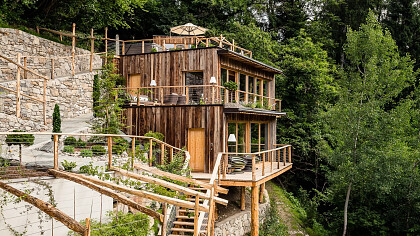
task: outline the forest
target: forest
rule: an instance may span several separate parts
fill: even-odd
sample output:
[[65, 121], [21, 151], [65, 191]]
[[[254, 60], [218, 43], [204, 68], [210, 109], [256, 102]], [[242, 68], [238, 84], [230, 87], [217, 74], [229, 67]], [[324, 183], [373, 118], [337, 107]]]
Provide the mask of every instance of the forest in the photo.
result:
[[418, 72], [420, 65], [420, 2], [413, 0], [388, 1], [346, 0], [121, 0], [0, 0], [0, 27], [33, 28], [37, 25], [51, 29], [70, 31], [72, 22], [76, 23], [78, 31], [88, 33], [92, 27], [96, 34], [104, 34], [104, 28], [108, 26], [110, 36], [118, 32], [121, 39], [133, 39], [150, 38], [154, 35], [169, 34], [170, 27], [190, 22], [211, 29], [206, 33], [213, 36], [222, 34], [242, 47], [251, 50], [255, 59], [281, 69], [284, 73], [276, 77], [276, 96], [282, 100], [282, 108], [289, 115], [278, 120], [277, 142], [293, 144], [293, 169], [278, 179], [280, 186], [295, 196], [307, 213], [305, 225], [312, 228], [318, 228], [316, 235], [420, 235], [420, 76]]

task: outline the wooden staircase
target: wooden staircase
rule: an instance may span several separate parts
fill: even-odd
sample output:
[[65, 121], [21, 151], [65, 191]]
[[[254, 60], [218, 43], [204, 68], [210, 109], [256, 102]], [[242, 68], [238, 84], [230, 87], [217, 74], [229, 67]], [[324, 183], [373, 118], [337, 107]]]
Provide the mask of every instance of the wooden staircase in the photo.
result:
[[[195, 214], [194, 209], [188, 209], [180, 207], [178, 207], [177, 210], [176, 215], [176, 219], [173, 223], [174, 225], [171, 229], [171, 234], [168, 235], [170, 236], [187, 235], [194, 235], [195, 219]], [[201, 234], [206, 233], [207, 223], [207, 213], [205, 217], [200, 231], [198, 232]], [[205, 193], [207, 189], [205, 188], [190, 187], [190, 189], [198, 191]], [[195, 196], [187, 196], [186, 200], [195, 203]], [[199, 198], [199, 203], [203, 205], [204, 199]]]

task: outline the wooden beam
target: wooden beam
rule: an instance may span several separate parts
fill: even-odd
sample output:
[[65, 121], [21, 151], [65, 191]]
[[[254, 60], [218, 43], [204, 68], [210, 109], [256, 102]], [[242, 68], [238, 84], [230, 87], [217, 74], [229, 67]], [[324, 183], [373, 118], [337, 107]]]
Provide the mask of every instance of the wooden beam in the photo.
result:
[[58, 162], [58, 135], [56, 134], [54, 134], [53, 150], [54, 156], [54, 169], [57, 170], [59, 169]]
[[75, 73], [75, 46], [76, 42], [75, 31], [76, 24], [74, 23], [73, 22], [72, 29], [72, 36], [73, 34], [72, 41], [72, 74], [74, 77]]
[[[171, 178], [171, 179], [183, 182], [190, 184], [199, 186], [203, 187], [207, 189], [211, 189], [212, 185], [208, 183], [190, 178], [170, 173], [162, 171], [156, 168], [149, 167], [138, 163], [137, 162], [134, 166], [135, 169], [146, 171], [163, 177]], [[216, 191], [225, 194], [227, 194], [229, 190], [225, 188], [219, 187], [221, 186], [216, 186]]]
[[[49, 173], [57, 177], [66, 179], [77, 183], [96, 191], [110, 197], [115, 199], [122, 203], [150, 216], [160, 221], [161, 222], [163, 222], [163, 215], [159, 213], [142, 206], [130, 199], [122, 195], [103, 188], [92, 183], [92, 182], [85, 180], [78, 175], [52, 169], [49, 169], [48, 172]], [[99, 180], [98, 180], [100, 182], [104, 182]]]
[[106, 43], [108, 43], [108, 39], [107, 35], [108, 33], [108, 29], [109, 28], [105, 27], [105, 64], [107, 64], [108, 55], [107, 50], [108, 46], [107, 48], [108, 44]]
[[92, 235], [90, 233], [91, 229], [90, 224], [90, 218], [86, 218], [85, 223], [86, 221], [86, 230], [84, 236], [88, 236]]
[[47, 125], [46, 110], [46, 92], [47, 82], [44, 78], [43, 83], [43, 115], [44, 125]]
[[167, 232], [166, 234], [167, 228], [167, 203], [163, 203], [162, 206], [163, 221], [162, 223], [161, 236], [166, 236]]
[[93, 62], [94, 46], [94, 39], [93, 32], [93, 28], [91, 28], [91, 48], [90, 63], [90, 72], [92, 72], [93, 68]]
[[49, 80], [49, 78], [38, 73], [30, 69], [26, 68], [25, 67], [20, 65], [19, 63], [15, 62], [8, 58], [1, 55], [0, 54], [0, 58], [1, 58], [13, 64], [14, 64], [25, 71], [27, 71], [41, 78]]
[[75, 220], [67, 215], [63, 212], [56, 208], [52, 204], [45, 202], [26, 193], [14, 188], [7, 184], [0, 182], [0, 188], [18, 197], [28, 203], [36, 207], [50, 216], [56, 220], [61, 222], [67, 227], [72, 230], [78, 233], [83, 235], [86, 231], [86, 227], [85, 227]]
[[259, 198], [259, 203], [263, 203], [264, 193], [265, 187], [265, 183], [263, 183], [260, 185]]
[[[72, 177], [93, 183], [97, 185], [115, 190], [124, 192], [145, 198], [156, 201], [164, 203], [165, 202], [174, 205], [190, 209], [194, 209], [194, 204], [188, 201], [178, 199], [160, 195], [140, 190], [133, 189], [115, 184], [110, 182], [106, 182], [98, 179], [82, 175], [73, 173], [61, 172], [60, 170], [60, 177], [66, 176], [71, 178]], [[200, 206], [199, 209], [201, 211], [208, 212], [208, 207]]]
[[255, 186], [251, 187], [251, 236], [258, 236], [259, 234], [259, 212], [258, 193], [258, 186]]
[[241, 210], [244, 211], [245, 209], [245, 200], [246, 188], [245, 186], [241, 186], [241, 200], [240, 204], [241, 206]]
[[[16, 78], [17, 82], [16, 83], [16, 117], [19, 118], [20, 118], [21, 114], [20, 103], [21, 103], [20, 99], [21, 101], [20, 84], [20, 69], [21, 68], [17, 67], [17, 71]], [[20, 61], [21, 55], [20, 53], [17, 53], [17, 64], [20, 65]]]
[[108, 169], [111, 169], [112, 167], [112, 137], [108, 136], [110, 137], [107, 137], [108, 149]]
[[[167, 181], [148, 176], [146, 176], [130, 172], [121, 168], [113, 167], [110, 169], [117, 172], [117, 173], [127, 177], [154, 184], [158, 185], [177, 191], [190, 195], [194, 196], [198, 194], [200, 198], [206, 199], [210, 199], [211, 198], [204, 193], [193, 190]], [[229, 204], [227, 200], [216, 197], [215, 199], [217, 203], [225, 205]]]
[[194, 216], [194, 236], [198, 236], [198, 235], [200, 231], [200, 229], [198, 229], [198, 224], [199, 212], [198, 210], [200, 205], [199, 204], [199, 197], [198, 193], [195, 197], [195, 201]]

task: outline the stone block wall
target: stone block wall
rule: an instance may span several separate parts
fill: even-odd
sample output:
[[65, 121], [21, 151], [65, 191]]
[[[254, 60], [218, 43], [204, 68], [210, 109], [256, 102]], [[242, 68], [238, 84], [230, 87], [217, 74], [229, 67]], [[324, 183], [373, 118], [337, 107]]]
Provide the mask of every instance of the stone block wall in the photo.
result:
[[[0, 37], [0, 54], [9, 58], [14, 61], [17, 61], [17, 54], [21, 53], [22, 57], [20, 62], [23, 66], [23, 57], [27, 57], [27, 67], [35, 71], [50, 78], [51, 74], [52, 63], [51, 59], [54, 59], [54, 73], [53, 77], [57, 77], [68, 76], [72, 74], [72, 60], [71, 55], [72, 47], [42, 38], [33, 35], [16, 29], [6, 28], [0, 28], [0, 31], [5, 32]], [[76, 47], [75, 52], [75, 73], [85, 72], [89, 71], [90, 65], [90, 51], [82, 49]], [[14, 80], [16, 79], [16, 66], [13, 64], [3, 60], [0, 60], [0, 82]], [[93, 69], [99, 69], [102, 64], [102, 60], [98, 55], [94, 55], [93, 62]], [[35, 77], [31, 73], [27, 73], [27, 79], [32, 79]]]
[[[216, 222], [214, 230], [214, 236], [241, 236], [245, 235], [251, 231], [251, 214], [250, 209], [231, 216], [219, 222]], [[263, 204], [259, 204], [259, 218], [260, 226], [264, 222], [265, 218], [270, 206], [269, 195], [265, 189], [264, 196], [266, 200]]]

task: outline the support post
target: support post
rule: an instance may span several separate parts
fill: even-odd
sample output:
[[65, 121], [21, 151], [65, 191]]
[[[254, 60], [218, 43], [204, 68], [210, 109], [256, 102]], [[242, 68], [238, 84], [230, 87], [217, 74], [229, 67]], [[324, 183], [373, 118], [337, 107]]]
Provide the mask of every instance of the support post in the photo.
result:
[[163, 203], [162, 207], [163, 221], [162, 225], [161, 236], [166, 236], [167, 220], [167, 203]]
[[120, 54], [120, 45], [119, 34], [116, 34], [115, 39], [115, 55], [119, 56]]
[[263, 203], [264, 192], [265, 188], [265, 183], [263, 183], [260, 185], [259, 198], [259, 203]]
[[90, 218], [86, 218], [86, 230], [84, 236], [90, 236], [91, 234], [90, 233], [91, 229], [90, 224]]
[[126, 42], [122, 41], [122, 55], [125, 55], [125, 43]]
[[223, 160], [223, 164], [222, 175], [223, 179], [226, 179], [227, 163], [228, 164], [225, 160], [225, 159], [227, 156], [227, 154], [223, 154], [223, 155], [222, 159], [223, 158], [222, 162]]
[[271, 164], [271, 172], [270, 173], [274, 172], [273, 171], [273, 162], [274, 154], [271, 150], [268, 154], [269, 154], [269, 156]]
[[53, 137], [54, 141], [53, 145], [54, 149], [53, 147], [54, 157], [54, 169], [57, 170], [59, 169], [58, 164], [58, 135], [56, 134], [55, 133]]
[[162, 48], [164, 52], [165, 50], [166, 52], [166, 48], [165, 43], [166, 45], [165, 40], [163, 40]]
[[108, 165], [108, 169], [111, 169], [112, 167], [112, 137], [110, 136], [107, 137], [108, 141], [108, 162], [109, 160]]
[[186, 103], [188, 106], [189, 102], [189, 89], [190, 88], [186, 87]]
[[153, 142], [152, 139], [149, 139], [149, 158], [148, 156], [149, 162], [149, 166], [152, 166], [152, 151], [153, 145], [152, 147]]
[[91, 42], [91, 48], [90, 63], [90, 72], [92, 72], [93, 68], [93, 62], [94, 46], [94, 41], [93, 28], [91, 28], [91, 36], [90, 34]]
[[144, 53], [144, 41], [142, 41], [142, 53]]
[[245, 186], [241, 186], [241, 203], [240, 201], [241, 206], [241, 210], [244, 211], [245, 209], [245, 200], [246, 188]]
[[292, 152], [291, 146], [287, 147], [289, 148], [288, 152], [289, 150], [288, 155], [289, 163], [291, 163], [291, 153], [292, 155], [291, 150]]
[[252, 156], [252, 180], [255, 181], [256, 181], [256, 168], [255, 164], [256, 166], [255, 160], [256, 156], [254, 156], [256, 155]]
[[107, 33], [108, 35], [108, 29], [109, 28], [105, 27], [105, 64], [107, 64], [108, 56], [107, 50], [108, 48], [107, 42], [108, 40]]
[[219, 47], [222, 48], [222, 42], [223, 38], [222, 33], [220, 36]]
[[161, 143], [161, 153], [160, 164], [163, 165], [164, 163], [164, 157], [165, 147], [163, 143]]
[[212, 101], [211, 99], [213, 105], [215, 102], [215, 88], [213, 84], [212, 89]]
[[44, 125], [47, 125], [46, 112], [46, 90], [47, 82], [45, 78], [43, 81], [43, 115]]
[[280, 158], [281, 154], [280, 156], [280, 150], [277, 150], [277, 160], [276, 158], [277, 164], [277, 169], [280, 169]]
[[[16, 79], [17, 80], [16, 85], [16, 115], [19, 119], [21, 115], [21, 110], [20, 105], [21, 101], [20, 84], [20, 68], [21, 67], [17, 66], [17, 70]], [[19, 52], [17, 55], [17, 64], [20, 65], [21, 54]]]
[[251, 236], [258, 236], [259, 234], [259, 210], [258, 191], [258, 187], [260, 186], [252, 186], [251, 189]]
[[262, 176], [265, 176], [265, 153], [262, 153]]
[[134, 163], [136, 150], [135, 149], [135, 143], [136, 139], [134, 136], [132, 139], [132, 157], [131, 168], [134, 169]]
[[170, 159], [169, 163], [171, 163], [173, 159], [174, 151], [173, 147], [170, 147]]
[[72, 28], [72, 74], [74, 77], [75, 73], [75, 46], [76, 42], [75, 29], [76, 25], [77, 24], [73, 23]]
[[195, 197], [195, 201], [194, 214], [194, 236], [198, 236], [199, 234], [200, 229], [198, 229], [199, 210], [199, 196], [198, 193]]

